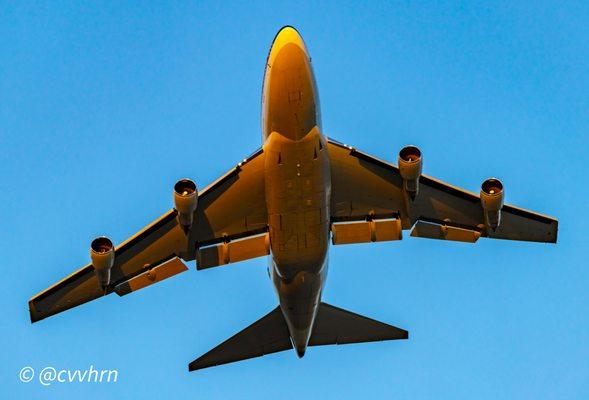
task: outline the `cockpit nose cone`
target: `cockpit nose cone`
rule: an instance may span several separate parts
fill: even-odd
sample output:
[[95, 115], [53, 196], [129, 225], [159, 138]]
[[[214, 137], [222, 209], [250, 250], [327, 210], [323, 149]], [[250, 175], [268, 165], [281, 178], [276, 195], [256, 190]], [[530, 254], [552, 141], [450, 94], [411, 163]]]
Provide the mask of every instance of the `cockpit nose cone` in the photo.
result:
[[280, 29], [275, 38], [273, 42], [271, 52], [274, 50], [280, 50], [280, 48], [289, 43], [295, 44], [299, 47], [306, 53], [307, 53], [306, 47], [303, 40], [301, 36], [297, 30], [291, 26], [285, 26]]
[[292, 140], [298, 141], [310, 132], [314, 127], [319, 125], [318, 99], [309, 54], [301, 36], [294, 28], [288, 26], [281, 29], [276, 36], [272, 45], [267, 61], [264, 84], [263, 105], [263, 127], [264, 137], [268, 136], [270, 132], [277, 132]]

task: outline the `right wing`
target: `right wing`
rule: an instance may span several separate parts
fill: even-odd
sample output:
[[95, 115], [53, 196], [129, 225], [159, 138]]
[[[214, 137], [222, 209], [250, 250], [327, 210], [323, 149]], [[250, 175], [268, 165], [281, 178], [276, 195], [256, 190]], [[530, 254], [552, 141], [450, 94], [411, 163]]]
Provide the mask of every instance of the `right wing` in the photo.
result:
[[[257, 238], [258, 246], [243, 246], [243, 240], [254, 240], [268, 230], [264, 189], [264, 154], [261, 148], [219, 179], [200, 192], [192, 228], [187, 236], [179, 223], [176, 210], [169, 211], [132, 237], [115, 248], [114, 264], [111, 270], [111, 282], [106, 288], [102, 288], [96, 276], [92, 264], [88, 264], [35, 296], [29, 302], [30, 317], [34, 322], [113, 292], [124, 295], [186, 270], [180, 260], [189, 261], [198, 257], [201, 247], [206, 255], [207, 267], [233, 262], [266, 254], [266, 247], [260, 246]], [[232, 245], [234, 249], [231, 256], [215, 259], [207, 249], [220, 245], [225, 247]]]
[[[558, 224], [556, 219], [510, 205], [504, 205], [501, 211], [502, 221], [496, 231], [485, 229], [483, 212], [479, 196], [423, 174], [419, 179], [419, 193], [414, 201], [409, 202], [403, 190], [403, 180], [397, 167], [329, 138], [328, 148], [332, 172], [332, 222], [361, 221], [400, 219], [403, 229], [413, 229], [412, 236], [473, 242], [482, 237], [501, 239], [556, 243]], [[354, 226], [350, 225], [350, 230], [358, 231], [367, 230], [363, 225]], [[389, 230], [395, 230], [390, 222]]]

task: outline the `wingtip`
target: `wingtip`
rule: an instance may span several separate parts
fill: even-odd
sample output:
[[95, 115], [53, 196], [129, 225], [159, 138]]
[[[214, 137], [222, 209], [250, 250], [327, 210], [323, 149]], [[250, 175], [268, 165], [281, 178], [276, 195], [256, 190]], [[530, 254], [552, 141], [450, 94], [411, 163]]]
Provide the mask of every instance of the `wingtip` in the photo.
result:
[[37, 322], [43, 319], [39, 314], [36, 309], [33, 299], [30, 299], [28, 302], [29, 310], [29, 314], [31, 322], [32, 323], [33, 323]]

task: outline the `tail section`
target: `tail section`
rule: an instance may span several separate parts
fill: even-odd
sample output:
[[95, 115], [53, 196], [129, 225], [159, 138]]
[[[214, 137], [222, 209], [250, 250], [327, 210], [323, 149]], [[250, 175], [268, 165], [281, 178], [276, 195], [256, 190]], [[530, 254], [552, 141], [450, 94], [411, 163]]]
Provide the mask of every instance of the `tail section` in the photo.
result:
[[389, 340], [402, 339], [408, 339], [408, 331], [332, 306], [322, 302], [319, 307], [314, 329], [309, 341], [309, 346], [357, 343]]
[[292, 348], [288, 328], [285, 321], [280, 307], [276, 307], [273, 311], [243, 330], [219, 345], [195, 360], [189, 364], [189, 371], [210, 367], [261, 356], [290, 349]]
[[[280, 307], [276, 307], [273, 311], [189, 364], [189, 371], [215, 366], [265, 355], [286, 350], [293, 348], [288, 328]], [[309, 346], [357, 343], [401, 339], [408, 339], [408, 331], [320, 302], [315, 321], [315, 325], [309, 340]]]

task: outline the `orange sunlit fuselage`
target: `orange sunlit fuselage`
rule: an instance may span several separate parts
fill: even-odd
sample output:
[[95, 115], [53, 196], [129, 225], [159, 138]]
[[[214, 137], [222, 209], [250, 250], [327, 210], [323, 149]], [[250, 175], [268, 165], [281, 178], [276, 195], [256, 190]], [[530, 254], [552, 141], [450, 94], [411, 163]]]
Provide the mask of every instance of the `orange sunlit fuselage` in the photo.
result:
[[293, 27], [285, 27], [276, 35], [267, 59], [262, 98], [262, 123], [263, 147], [266, 154], [265, 165], [265, 190], [269, 224], [271, 254], [270, 259], [270, 275], [279, 297], [280, 305], [289, 329], [293, 345], [299, 356], [303, 356], [313, 327], [327, 270], [327, 253], [329, 241], [329, 229], [331, 178], [326, 139], [321, 132], [319, 99], [309, 55], [301, 37]]

